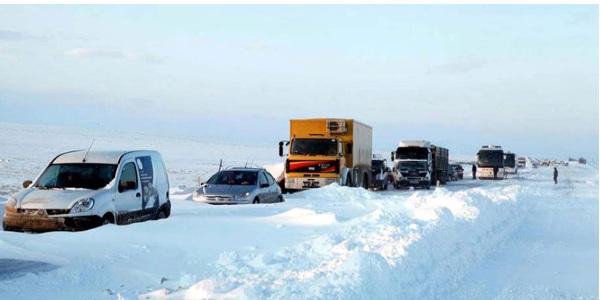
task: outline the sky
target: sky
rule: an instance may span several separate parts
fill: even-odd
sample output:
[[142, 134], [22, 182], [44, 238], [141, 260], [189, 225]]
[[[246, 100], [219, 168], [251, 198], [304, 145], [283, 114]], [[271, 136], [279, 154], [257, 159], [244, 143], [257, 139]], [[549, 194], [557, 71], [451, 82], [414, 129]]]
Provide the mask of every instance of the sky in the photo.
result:
[[552, 158], [583, 156], [598, 160], [598, 7], [591, 5], [485, 5], [211, 6], [30, 6], [0, 5], [0, 121], [8, 122], [74, 126], [105, 130], [120, 130], [228, 142], [274, 144], [289, 137], [289, 118], [331, 117], [353, 118], [373, 126], [374, 148], [388, 153], [403, 139], [425, 139], [450, 149], [450, 154], [474, 155], [482, 144], [498, 144], [518, 154]]

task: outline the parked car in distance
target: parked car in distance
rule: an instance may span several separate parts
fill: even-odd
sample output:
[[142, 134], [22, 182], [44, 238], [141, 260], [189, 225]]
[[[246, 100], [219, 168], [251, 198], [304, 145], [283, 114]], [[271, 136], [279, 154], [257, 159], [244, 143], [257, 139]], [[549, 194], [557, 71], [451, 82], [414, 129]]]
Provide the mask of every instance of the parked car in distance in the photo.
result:
[[373, 155], [373, 158], [371, 162], [371, 171], [372, 175], [371, 188], [379, 190], [387, 190], [388, 186], [390, 173], [390, 169], [387, 165], [387, 160], [379, 155]]
[[275, 179], [265, 169], [259, 168], [233, 168], [220, 171], [212, 176], [193, 193], [193, 200], [196, 201], [211, 204], [229, 204], [272, 203], [284, 201], [280, 188]]
[[26, 180], [23, 184], [24, 189], [9, 198], [5, 204], [3, 223], [4, 230], [41, 232], [55, 230], [79, 230], [92, 228], [107, 223], [125, 224], [152, 219], [168, 218], [170, 214], [169, 183], [163, 160], [157, 151], [72, 151], [61, 154], [52, 159], [42, 173], [34, 181]]
[[448, 180], [451, 181], [457, 181], [458, 179], [458, 175], [455, 168], [451, 165], [449, 165], [448, 168]]
[[456, 174], [457, 179], [462, 180], [464, 176], [464, 171], [463, 167], [459, 164], [450, 164], [451, 168], [453, 168]]

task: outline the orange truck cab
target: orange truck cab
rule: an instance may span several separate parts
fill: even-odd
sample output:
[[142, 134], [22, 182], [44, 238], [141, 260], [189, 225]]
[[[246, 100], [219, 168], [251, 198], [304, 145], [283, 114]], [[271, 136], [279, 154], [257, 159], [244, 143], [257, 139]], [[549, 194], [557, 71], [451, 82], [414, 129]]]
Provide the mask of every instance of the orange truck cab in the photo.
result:
[[290, 139], [279, 143], [279, 155], [284, 157], [284, 147], [287, 146], [288, 152], [286, 156], [284, 176], [286, 190], [298, 190], [321, 187], [333, 183], [347, 186], [368, 188], [371, 183], [372, 127], [351, 119], [321, 119], [296, 119], [290, 120]]

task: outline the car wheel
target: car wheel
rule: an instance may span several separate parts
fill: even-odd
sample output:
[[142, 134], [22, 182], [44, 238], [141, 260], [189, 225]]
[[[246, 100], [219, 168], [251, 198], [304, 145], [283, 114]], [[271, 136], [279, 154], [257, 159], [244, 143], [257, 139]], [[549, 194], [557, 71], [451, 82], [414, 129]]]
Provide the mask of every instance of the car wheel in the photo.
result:
[[259, 204], [260, 202], [259, 198], [257, 197], [255, 197], [252, 203], [255, 204]]
[[278, 202], [284, 202], [284, 199], [282, 195], [279, 195], [278, 198]]

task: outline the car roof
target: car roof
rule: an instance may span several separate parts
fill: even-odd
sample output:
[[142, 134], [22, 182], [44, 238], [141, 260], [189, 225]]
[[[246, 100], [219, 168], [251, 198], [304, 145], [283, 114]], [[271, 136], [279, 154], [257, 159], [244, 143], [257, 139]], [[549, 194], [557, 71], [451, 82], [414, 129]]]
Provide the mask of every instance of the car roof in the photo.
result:
[[86, 163], [109, 164], [118, 164], [122, 156], [129, 153], [136, 152], [154, 152], [152, 151], [142, 150], [128, 151], [124, 150], [112, 151], [95, 151], [75, 150], [58, 155], [52, 162], [56, 164], [67, 163]]
[[257, 171], [264, 170], [263, 168], [247, 167], [235, 167], [231, 168], [222, 171]]

